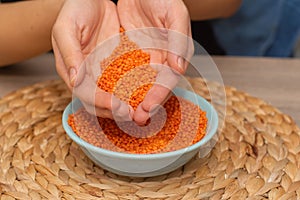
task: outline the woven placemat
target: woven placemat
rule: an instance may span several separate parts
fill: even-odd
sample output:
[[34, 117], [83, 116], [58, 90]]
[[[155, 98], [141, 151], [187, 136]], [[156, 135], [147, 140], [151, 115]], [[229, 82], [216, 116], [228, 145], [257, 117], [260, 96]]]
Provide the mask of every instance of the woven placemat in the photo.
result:
[[[259, 99], [250, 96], [231, 87], [226, 87], [227, 103], [227, 110], [224, 129], [219, 134], [219, 139], [211, 153], [203, 158], [196, 157], [184, 166], [169, 174], [148, 178], [135, 178], [119, 176], [104, 170], [94, 165], [65, 133], [61, 124], [62, 111], [71, 99], [70, 94], [62, 81], [56, 80], [36, 84], [14, 92], [0, 100], [0, 187], [1, 199], [128, 199], [247, 199], [300, 199], [300, 131], [291, 118]], [[202, 79], [189, 79], [199, 95], [209, 99], [209, 94], [203, 85]], [[216, 92], [220, 86], [212, 84]]]

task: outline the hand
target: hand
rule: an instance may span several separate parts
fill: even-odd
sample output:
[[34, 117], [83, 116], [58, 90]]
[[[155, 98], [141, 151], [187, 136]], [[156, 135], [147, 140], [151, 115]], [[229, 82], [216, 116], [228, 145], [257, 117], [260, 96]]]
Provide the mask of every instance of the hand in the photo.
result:
[[[106, 49], [95, 50], [96, 45], [103, 42], [111, 36], [119, 33], [120, 24], [118, 18], [117, 9], [114, 3], [108, 0], [67, 0], [63, 6], [54, 26], [52, 33], [52, 41], [56, 62], [57, 71], [69, 88], [82, 102], [88, 112], [93, 113], [101, 117], [113, 118], [112, 111], [118, 115], [113, 116], [120, 119], [128, 117], [129, 110], [128, 105], [116, 99], [110, 94], [99, 89], [96, 85], [95, 68], [100, 70], [100, 62], [98, 62], [99, 57], [95, 56], [96, 60], [91, 60], [91, 53], [100, 53], [96, 51], [111, 52], [115, 46], [120, 42], [116, 40], [114, 45], [105, 45], [111, 47]], [[90, 61], [86, 61], [87, 56]]]
[[[186, 70], [189, 60], [193, 53], [193, 42], [191, 38], [190, 18], [187, 9], [182, 0], [170, 0], [166, 1], [158, 0], [119, 0], [117, 7], [121, 25], [128, 31], [135, 29], [142, 28], [155, 27], [161, 29], [146, 29], [142, 30], [137, 33], [132, 32], [132, 34], [128, 32], [129, 37], [135, 42], [137, 42], [141, 48], [153, 48], [149, 51], [151, 58], [150, 63], [158, 70], [158, 75], [156, 82], [146, 95], [144, 101], [139, 105], [134, 114], [133, 119], [139, 124], [145, 124], [152, 109], [166, 101], [171, 89], [175, 86], [180, 77]], [[145, 44], [148, 40], [149, 44]]]

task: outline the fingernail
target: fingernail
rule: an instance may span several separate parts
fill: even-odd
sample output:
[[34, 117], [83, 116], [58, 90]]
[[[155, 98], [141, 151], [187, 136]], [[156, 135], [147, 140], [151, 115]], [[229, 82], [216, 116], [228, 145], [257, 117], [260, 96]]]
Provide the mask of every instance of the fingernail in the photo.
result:
[[150, 116], [149, 117], [149, 113], [143, 110], [143, 109], [140, 104], [137, 109], [135, 111], [133, 119], [137, 125], [141, 126], [145, 125], [145, 124]]
[[70, 83], [73, 87], [75, 85], [76, 73], [76, 69], [73, 67], [72, 66], [69, 70]]
[[182, 57], [178, 57], [177, 62], [178, 67], [182, 70], [186, 70], [184, 68], [184, 62]]
[[132, 106], [129, 105], [129, 113], [130, 121], [133, 121], [134, 112], [134, 108], [133, 110]]

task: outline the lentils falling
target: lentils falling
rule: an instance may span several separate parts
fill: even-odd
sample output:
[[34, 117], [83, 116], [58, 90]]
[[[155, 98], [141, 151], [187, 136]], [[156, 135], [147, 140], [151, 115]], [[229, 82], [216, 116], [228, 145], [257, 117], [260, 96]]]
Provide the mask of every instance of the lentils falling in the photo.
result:
[[[114, 151], [121, 152], [141, 154], [149, 154], [173, 151], [181, 149], [196, 143], [204, 137], [206, 131], [207, 123], [206, 113], [197, 106], [181, 97], [177, 97], [173, 95], [169, 99], [163, 106], [163, 109], [159, 109], [146, 126], [141, 127], [132, 122], [115, 122], [114, 120], [95, 116], [88, 113], [84, 108], [80, 108], [76, 113], [70, 115], [68, 119], [68, 123], [76, 134], [85, 141], [98, 147]], [[138, 45], [129, 39], [125, 34], [122, 28], [120, 30], [120, 44], [114, 50], [111, 55], [100, 63], [102, 74], [97, 81], [97, 85], [100, 89], [113, 94], [120, 99], [132, 106], [134, 111], [143, 100], [146, 94], [155, 82], [157, 71], [150, 66], [150, 54], [139, 49]]]

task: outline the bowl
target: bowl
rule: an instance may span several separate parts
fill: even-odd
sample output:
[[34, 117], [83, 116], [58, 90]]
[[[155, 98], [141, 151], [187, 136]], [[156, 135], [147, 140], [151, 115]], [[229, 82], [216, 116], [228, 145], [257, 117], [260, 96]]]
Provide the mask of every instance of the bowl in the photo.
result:
[[176, 88], [172, 91], [175, 95], [183, 98], [197, 105], [206, 112], [206, 116], [208, 120], [206, 135], [198, 142], [185, 148], [170, 152], [151, 154], [134, 154], [130, 153], [116, 152], [94, 146], [83, 140], [79, 137], [77, 135], [68, 124], [68, 116], [79, 109], [82, 105], [79, 99], [74, 99], [66, 108], [63, 113], [62, 120], [63, 127], [70, 138], [79, 145], [85, 154], [96, 164], [104, 169], [120, 175], [139, 177], [149, 177], [164, 174], [172, 171], [184, 165], [199, 152], [199, 156], [205, 156], [213, 147], [215, 143], [215, 138], [218, 126], [218, 116], [216, 111], [212, 105], [203, 98], [192, 92], [180, 88]]

